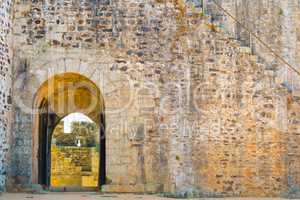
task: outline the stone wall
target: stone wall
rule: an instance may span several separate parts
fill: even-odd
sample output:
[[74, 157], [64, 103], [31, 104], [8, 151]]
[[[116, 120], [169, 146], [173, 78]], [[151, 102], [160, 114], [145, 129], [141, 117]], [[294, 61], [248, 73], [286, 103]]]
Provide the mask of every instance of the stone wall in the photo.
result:
[[[240, 26], [246, 26], [252, 33], [256, 35], [272, 49], [275, 53], [286, 61], [294, 68], [299, 71], [299, 14], [300, 2], [295, 0], [289, 1], [271, 1], [267, 0], [259, 1], [235, 0], [237, 1], [218, 1], [222, 6], [238, 20], [241, 24], [236, 23], [232, 18], [219, 9], [215, 7], [214, 11], [220, 16], [216, 24], [223, 29], [226, 34], [236, 39], [241, 40], [241, 44], [251, 47], [252, 52], [259, 57], [259, 62], [264, 64], [269, 70], [273, 70], [276, 75], [277, 83], [283, 86], [290, 93], [282, 94], [279, 102], [276, 106], [278, 111], [280, 111], [281, 119], [280, 128], [287, 133], [281, 140], [285, 141], [281, 144], [286, 147], [284, 151], [289, 153], [283, 156], [286, 164], [286, 169], [287, 193], [293, 196], [299, 195], [299, 183], [298, 176], [299, 170], [297, 166], [299, 162], [298, 155], [298, 147], [297, 149], [298, 139], [297, 135], [299, 131], [297, 128], [298, 120], [297, 110], [299, 91], [299, 75], [289, 68], [263, 45]], [[246, 44], [242, 42], [247, 40]]]
[[[229, 36], [239, 41], [240, 45], [251, 47], [251, 49], [267, 67], [274, 70], [286, 85], [289, 88], [299, 89], [299, 77], [282, 62], [274, 53], [280, 56], [292, 66], [299, 70], [299, 35], [300, 33], [299, 28], [300, 6], [299, 1], [295, 0], [288, 1], [276, 0], [229, 0], [215, 1], [225, 9], [228, 13], [221, 9], [211, 0], [205, 0], [206, 5], [212, 12], [205, 13], [215, 18], [214, 23], [222, 29]], [[255, 35], [275, 52], [271, 53], [269, 49], [264, 46], [254, 35]], [[227, 14], [230, 13], [235, 19]]]
[[[231, 32], [221, 28], [207, 16], [203, 16], [201, 7], [185, 4], [182, 0], [172, 1], [151, 0], [147, 1], [128, 0], [74, 1], [69, 0], [44, 3], [37, 1], [17, 1], [14, 7], [15, 14], [14, 27], [14, 70], [15, 89], [14, 104], [15, 116], [12, 158], [13, 156], [11, 182], [25, 186], [32, 183], [32, 113], [25, 108], [31, 108], [36, 94], [41, 84], [54, 75], [69, 72], [77, 73], [87, 77], [97, 85], [102, 93], [105, 103], [107, 151], [107, 176], [111, 181], [103, 189], [112, 192], [162, 192], [183, 196], [189, 195], [216, 196], [282, 196], [288, 194], [290, 189], [299, 187], [297, 176], [298, 171], [291, 168], [286, 161], [292, 159], [295, 167], [298, 163], [296, 149], [286, 145], [292, 141], [286, 136], [292, 134], [296, 138], [299, 130], [291, 122], [297, 123], [297, 100], [276, 73], [287, 66], [280, 65], [278, 70], [267, 65], [272, 59], [263, 60], [268, 54], [253, 53], [251, 48], [234, 39]], [[230, 22], [224, 21], [227, 27], [236, 27]], [[287, 156], [293, 149], [294, 157]], [[240, 39], [247, 36], [241, 32]], [[249, 43], [246, 37], [244, 43]], [[262, 25], [269, 27], [268, 23]]]
[[98, 186], [99, 168], [99, 153], [95, 147], [94, 148], [80, 147], [81, 148], [76, 147], [58, 146], [52, 144], [51, 151], [51, 186], [55, 188], [56, 187], [87, 187], [94, 188]]
[[6, 182], [7, 167], [9, 162], [9, 158], [8, 151], [9, 147], [10, 129], [10, 120], [11, 100], [12, 102], [11, 95], [11, 52], [9, 36], [10, 36], [11, 24], [11, 0], [5, 0], [0, 2], [0, 65], [0, 190], [4, 189]]

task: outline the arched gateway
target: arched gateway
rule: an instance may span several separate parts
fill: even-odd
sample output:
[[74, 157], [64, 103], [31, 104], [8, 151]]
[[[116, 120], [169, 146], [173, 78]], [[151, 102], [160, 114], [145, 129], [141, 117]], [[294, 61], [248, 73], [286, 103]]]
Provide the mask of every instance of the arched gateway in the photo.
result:
[[36, 94], [33, 107], [39, 111], [35, 113], [33, 117], [33, 148], [32, 179], [34, 184], [40, 184], [47, 187], [51, 186], [50, 180], [51, 172], [51, 145], [53, 132], [58, 123], [66, 116], [72, 113], [81, 113], [89, 118], [99, 126], [99, 147], [100, 153], [98, 175], [99, 173], [97, 188], [106, 183], [105, 182], [106, 173], [105, 166], [105, 127], [104, 104], [102, 95], [97, 85], [84, 76], [74, 73], [63, 73], [51, 77], [45, 82], [41, 86]]

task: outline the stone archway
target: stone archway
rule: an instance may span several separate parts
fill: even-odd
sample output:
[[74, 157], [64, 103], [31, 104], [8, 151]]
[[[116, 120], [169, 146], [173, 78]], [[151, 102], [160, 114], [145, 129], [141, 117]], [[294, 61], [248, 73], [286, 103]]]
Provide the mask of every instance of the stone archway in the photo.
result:
[[100, 157], [98, 186], [104, 185], [106, 176], [105, 161], [105, 126], [104, 101], [101, 93], [96, 84], [84, 76], [76, 73], [61, 73], [63, 74], [58, 74], [51, 77], [41, 85], [36, 94], [33, 107], [39, 111], [33, 115], [32, 148], [32, 156], [33, 160], [32, 165], [32, 183], [48, 186], [50, 185], [50, 173], [49, 171], [50, 163], [49, 155], [50, 151], [51, 135], [55, 126], [62, 118], [71, 113], [80, 112], [87, 116], [100, 126]]
[[[113, 191], [117, 192], [122, 191], [132, 192], [137, 191], [144, 191], [142, 186], [132, 186], [139, 175], [135, 162], [135, 157], [130, 155], [137, 154], [127, 136], [132, 126], [134, 128], [143, 123], [138, 111], [136, 92], [139, 86], [139, 80], [133, 80], [130, 75], [116, 69], [116, 63], [110, 59], [109, 55], [101, 56], [95, 56], [86, 58], [79, 54], [65, 54], [49, 57], [36, 57], [36, 59], [31, 60], [26, 72], [18, 74], [14, 85], [16, 109], [14, 116], [15, 121], [14, 126], [15, 137], [21, 142], [25, 141], [27, 143], [18, 143], [11, 154], [18, 155], [21, 150], [23, 156], [18, 159], [11, 162], [14, 167], [9, 176], [11, 181], [25, 186], [38, 183], [38, 148], [39, 144], [38, 135], [39, 131], [38, 112], [43, 100], [50, 100], [47, 104], [51, 103], [51, 98], [43, 98], [48, 96], [48, 89], [50, 94], [58, 90], [54, 90], [55, 86], [45, 87], [53, 82], [65, 82], [57, 79], [63, 79], [63, 75], [69, 74], [73, 74], [73, 78], [65, 83], [79, 82], [74, 79], [81, 79], [87, 85], [91, 85], [94, 91], [93, 94], [99, 94], [101, 101], [95, 101], [99, 102], [103, 109], [99, 109], [96, 113], [100, 113], [101, 124], [106, 124], [106, 149], [105, 144], [100, 146], [106, 151], [106, 171], [103, 166], [101, 174], [106, 173], [107, 181], [101, 188], [104, 191]], [[75, 112], [81, 112], [77, 109], [69, 109], [66, 110], [62, 109], [59, 119], [68, 113]], [[104, 116], [104, 103], [103, 99], [105, 99], [105, 119]], [[106, 180], [102, 175], [101, 184]], [[94, 108], [88, 116], [92, 115]]]

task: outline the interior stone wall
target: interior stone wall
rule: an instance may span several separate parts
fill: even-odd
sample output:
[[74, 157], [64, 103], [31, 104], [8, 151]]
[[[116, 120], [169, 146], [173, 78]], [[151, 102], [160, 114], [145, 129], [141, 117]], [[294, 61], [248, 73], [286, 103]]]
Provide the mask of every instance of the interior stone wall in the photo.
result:
[[[202, 14], [202, 8], [191, 3], [185, 4], [183, 0], [173, 1], [151, 0], [147, 1], [129, 0], [71, 1], [50, 1], [46, 3], [25, 0], [16, 2], [14, 8], [14, 92], [14, 113], [12, 158], [10, 182], [21, 187], [32, 184], [32, 115], [30, 111], [35, 96], [41, 84], [53, 75], [68, 72], [78, 73], [89, 78], [98, 86], [104, 98], [106, 110], [107, 174], [109, 181], [103, 190], [113, 192], [162, 192], [169, 194], [182, 196], [191, 195], [214, 196], [285, 196], [299, 187], [297, 176], [297, 168], [291, 168], [287, 161], [291, 159], [296, 167], [297, 159], [296, 148], [291, 148], [289, 134], [297, 137], [299, 130], [294, 125], [298, 123], [296, 91], [291, 91], [278, 75], [278, 71], [286, 67], [282, 65], [275, 69], [261, 61], [261, 56], [231, 37], [228, 33]], [[295, 157], [287, 156], [293, 150]]]
[[99, 173], [99, 151], [94, 147], [82, 147], [58, 146], [52, 144], [51, 151], [52, 158], [51, 173], [51, 186], [55, 188], [56, 187], [97, 187], [98, 183]]
[[9, 147], [10, 129], [10, 120], [11, 100], [12, 102], [11, 93], [11, 48], [10, 44], [11, 16], [11, 0], [5, 0], [0, 2], [0, 65], [0, 190], [4, 189], [6, 182], [7, 167], [9, 162], [9, 158], [8, 151]]
[[[280, 56], [292, 66], [299, 70], [299, 31], [300, 3], [296, 0], [287, 1], [277, 0], [226, 0], [216, 1], [220, 5], [228, 12], [226, 13], [210, 0], [204, 0], [208, 8], [213, 11], [214, 15], [208, 12], [206, 14], [210, 15], [215, 18], [214, 23], [222, 29], [229, 36], [239, 41], [240, 44], [244, 46], [249, 46], [254, 53], [259, 56], [260, 62], [262, 62], [269, 68], [273, 68], [281, 78], [288, 88], [292, 89], [299, 90], [299, 76], [297, 75], [286, 67], [281, 67], [286, 65], [255, 37], [256, 36], [274, 51], [279, 56]], [[228, 13], [232, 15], [235, 19], [229, 16]]]
[[[277, 0], [273, 1], [265, 0], [259, 1], [237, 0], [220, 1], [218, 2], [242, 24], [239, 24], [221, 10], [214, 7], [214, 11], [221, 16], [216, 24], [220, 27], [229, 35], [233, 38], [244, 37], [242, 40], [251, 40], [250, 44], [245, 45], [250, 46], [253, 53], [258, 56], [259, 62], [264, 64], [269, 70], [273, 70], [276, 75], [277, 83], [283, 86], [289, 93], [283, 94], [279, 104], [275, 106], [280, 110], [282, 119], [280, 127], [287, 133], [283, 140], [286, 146], [285, 150], [289, 154], [284, 156], [287, 167], [286, 171], [287, 193], [293, 196], [299, 195], [298, 162], [299, 164], [297, 142], [298, 144], [298, 127], [297, 103], [299, 88], [299, 75], [289, 68], [263, 45], [256, 39], [248, 33], [244, 34], [245, 30], [241, 26], [245, 27], [267, 44], [276, 54], [282, 58], [294, 68], [299, 71], [299, 11], [300, 6], [299, 1], [294, 0], [290, 1], [285, 1]], [[288, 98], [285, 97], [287, 94]]]

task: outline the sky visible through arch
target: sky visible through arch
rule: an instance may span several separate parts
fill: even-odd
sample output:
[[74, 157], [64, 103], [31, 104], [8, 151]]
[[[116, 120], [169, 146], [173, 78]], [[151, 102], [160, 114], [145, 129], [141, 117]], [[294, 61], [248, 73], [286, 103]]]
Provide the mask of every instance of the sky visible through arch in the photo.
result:
[[64, 133], [72, 133], [72, 122], [88, 122], [93, 123], [93, 122], [90, 118], [85, 115], [81, 113], [77, 113], [79, 112], [75, 113], [72, 113], [63, 118], [62, 120], [64, 124]]

